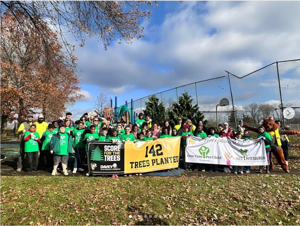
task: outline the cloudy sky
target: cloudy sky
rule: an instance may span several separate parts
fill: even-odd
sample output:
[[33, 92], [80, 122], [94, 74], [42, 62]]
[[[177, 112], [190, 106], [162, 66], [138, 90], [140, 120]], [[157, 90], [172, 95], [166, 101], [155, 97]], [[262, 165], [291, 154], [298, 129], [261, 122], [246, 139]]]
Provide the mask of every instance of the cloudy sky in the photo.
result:
[[[159, 2], [159, 7], [155, 7], [149, 20], [143, 22], [145, 38], [138, 40], [133, 40], [132, 44], [121, 43], [121, 45], [114, 43], [105, 51], [103, 45], [95, 39], [87, 39], [84, 47], [77, 46], [75, 54], [78, 58], [78, 68], [81, 72], [80, 85], [85, 98], [68, 107], [76, 116], [93, 109], [95, 100], [99, 93], [106, 93], [110, 98], [118, 97], [118, 106], [131, 99], [135, 100], [148, 95], [193, 82], [226, 75], [225, 70], [241, 76], [275, 61], [300, 58], [300, 31], [299, 26], [300, 16], [299, 12], [300, 2]], [[273, 103], [279, 100], [276, 66], [275, 65], [243, 80], [232, 78], [233, 92], [236, 104], [242, 106], [252, 102]], [[224, 97], [231, 98], [228, 89], [228, 80], [224, 78], [206, 83], [200, 83], [197, 88], [199, 105], [205, 110], [213, 109], [219, 99]], [[284, 100], [288, 100], [294, 104], [299, 103], [299, 91], [295, 87], [300, 86], [300, 69], [299, 62], [286, 64], [280, 68], [283, 77], [282, 86], [284, 90], [283, 96]], [[169, 92], [162, 98], [167, 99], [176, 97], [176, 93]], [[194, 86], [190, 86], [191, 96], [195, 96]], [[180, 93], [184, 92], [187, 88], [181, 88]]]

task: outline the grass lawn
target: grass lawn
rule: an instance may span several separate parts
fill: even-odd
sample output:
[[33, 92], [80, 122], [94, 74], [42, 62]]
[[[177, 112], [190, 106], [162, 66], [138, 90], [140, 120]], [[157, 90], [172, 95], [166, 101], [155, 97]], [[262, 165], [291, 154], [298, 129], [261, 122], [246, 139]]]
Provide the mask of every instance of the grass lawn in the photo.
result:
[[[142, 225], [161, 224], [205, 224], [274, 225], [300, 225], [300, 178], [298, 173], [292, 174], [272, 175], [252, 173], [248, 175], [209, 177], [125, 177], [115, 178], [103, 177], [25, 176], [1, 176], [1, 224], [6, 225], [50, 225], [59, 224], [74, 225], [78, 224], [82, 225], [93, 224], [103, 225], [112, 224], [138, 224]], [[289, 166], [297, 172], [300, 168], [300, 137], [292, 137]]]
[[[300, 177], [293, 175], [256, 175], [218, 177], [209, 178], [203, 177], [172, 177], [168, 178], [154, 177], [123, 177], [119, 178], [89, 177], [48, 177], [44, 176], [34, 177], [1, 177], [1, 224], [17, 225], [24, 224], [64, 224], [68, 225], [83, 224], [194, 224], [272, 224], [285, 224], [294, 225], [300, 223]], [[135, 218], [135, 215], [147, 215], [148, 217]], [[134, 216], [130, 220], [129, 215]]]

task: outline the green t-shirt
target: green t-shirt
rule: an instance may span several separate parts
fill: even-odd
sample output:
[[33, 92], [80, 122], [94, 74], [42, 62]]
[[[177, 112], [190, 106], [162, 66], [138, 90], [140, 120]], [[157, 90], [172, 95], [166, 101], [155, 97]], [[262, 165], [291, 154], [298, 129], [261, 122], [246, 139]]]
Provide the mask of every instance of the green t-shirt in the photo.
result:
[[[269, 133], [265, 132], [263, 133], [258, 133], [258, 139], [260, 137], [264, 137], [270, 141], [272, 141], [272, 138]], [[269, 148], [271, 146], [269, 145], [265, 145], [265, 148]]]
[[91, 124], [91, 122], [90, 121], [86, 121], [84, 124], [87, 126], [90, 126]]
[[168, 134], [163, 134], [162, 136], [161, 134], [159, 138], [171, 138], [172, 136]]
[[58, 127], [54, 129], [53, 132], [58, 133], [59, 131], [59, 127]]
[[146, 137], [148, 136], [144, 137], [144, 140], [148, 141], [149, 140], [153, 140], [153, 137]]
[[122, 142], [123, 140], [128, 141], [135, 141], [135, 139], [134, 135], [130, 133], [131, 134], [123, 134], [121, 137]]
[[107, 141], [110, 141], [114, 139], [114, 140], [118, 140], [121, 141], [120, 137], [118, 136], [115, 137], [109, 136], [107, 137]]
[[99, 138], [99, 141], [106, 141], [107, 137], [103, 135], [102, 134]]
[[125, 134], [125, 133], [124, 129], [121, 129], [120, 133], [118, 130], [118, 135], [121, 136]]
[[196, 132], [195, 135], [196, 137], [207, 138], [207, 134], [203, 131], [201, 132]]
[[68, 155], [68, 148], [69, 136], [66, 132], [64, 133], [59, 133], [60, 139], [60, 153], [57, 155]]
[[142, 139], [137, 139], [137, 141], [143, 141], [141, 142], [146, 141], [145, 137]]
[[73, 129], [74, 141], [74, 146], [77, 148], [82, 148], [84, 147], [83, 138], [83, 131], [84, 133], [85, 129], [80, 129], [82, 130], [77, 129]]
[[[25, 152], [34, 152], [39, 151], [39, 147], [38, 142], [33, 139], [38, 138], [40, 138], [38, 133], [36, 132], [34, 132], [32, 136], [31, 134], [31, 138], [27, 141], [25, 141]], [[26, 131], [24, 136], [25, 138], [32, 133], [30, 131]]]
[[147, 122], [143, 119], [136, 119], [136, 122], [135, 122], [140, 128], [142, 126], [144, 122]]
[[84, 138], [85, 139], [87, 139], [87, 141], [91, 141], [97, 139], [98, 140], [99, 139], [99, 135], [95, 132], [93, 134], [89, 133], [86, 134]]
[[219, 137], [219, 135], [215, 133], [216, 134], [210, 135], [213, 137]]
[[242, 139], [251, 139], [251, 137], [249, 136], [242, 136]]
[[71, 132], [71, 128], [74, 129], [73, 127], [65, 127], [65, 133], [66, 133], [70, 134]]
[[57, 133], [53, 131], [54, 132], [47, 131], [43, 133], [44, 138], [45, 136], [45, 141], [44, 139], [42, 146], [42, 150], [50, 150], [50, 141], [53, 135]]

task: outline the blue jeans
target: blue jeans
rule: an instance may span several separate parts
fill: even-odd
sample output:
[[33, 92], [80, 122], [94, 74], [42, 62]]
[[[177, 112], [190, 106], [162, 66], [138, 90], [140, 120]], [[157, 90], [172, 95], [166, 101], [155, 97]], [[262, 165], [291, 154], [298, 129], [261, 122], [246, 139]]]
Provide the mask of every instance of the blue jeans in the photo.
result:
[[74, 168], [82, 168], [82, 167], [85, 157], [86, 151], [85, 153], [85, 149], [84, 147], [82, 148], [75, 148], [75, 155]]

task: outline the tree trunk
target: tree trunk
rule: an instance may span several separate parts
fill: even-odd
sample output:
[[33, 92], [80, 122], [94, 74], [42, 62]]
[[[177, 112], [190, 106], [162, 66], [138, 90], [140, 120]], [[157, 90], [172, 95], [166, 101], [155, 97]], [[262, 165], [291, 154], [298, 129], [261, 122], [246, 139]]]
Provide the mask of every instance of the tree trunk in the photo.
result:
[[7, 123], [8, 115], [1, 115], [1, 135], [5, 137], [7, 136], [7, 132], [6, 127], [7, 129]]

